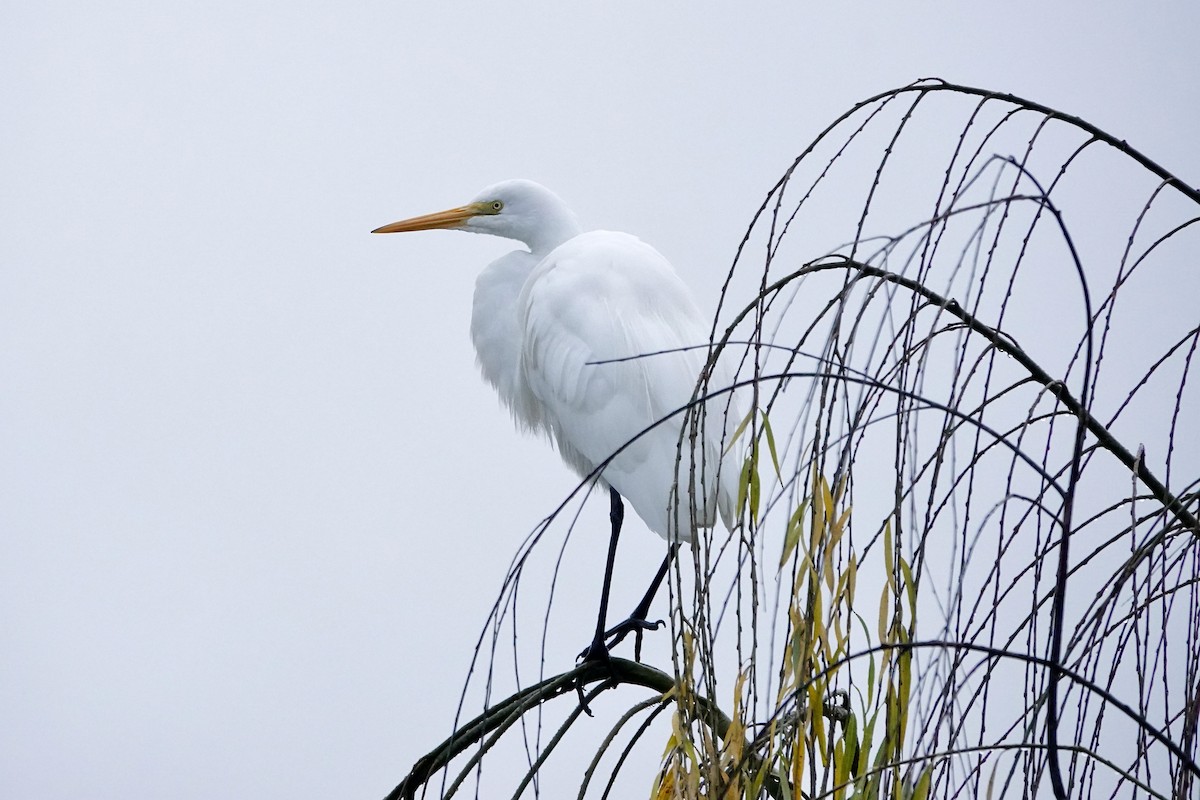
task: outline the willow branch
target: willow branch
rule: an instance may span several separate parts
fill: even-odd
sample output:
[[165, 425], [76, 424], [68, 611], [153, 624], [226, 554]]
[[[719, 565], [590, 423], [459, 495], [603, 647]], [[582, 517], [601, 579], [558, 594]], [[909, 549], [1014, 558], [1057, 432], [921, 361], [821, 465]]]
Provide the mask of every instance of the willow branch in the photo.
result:
[[[602, 689], [624, 684], [640, 686], [665, 694], [675, 687], [675, 680], [666, 673], [641, 663], [613, 657], [608, 664], [588, 663], [517, 692], [487, 710], [458, 729], [448, 738], [416, 762], [406, 777], [387, 795], [386, 800], [411, 800], [432, 776], [465, 750], [481, 742], [490, 733], [506, 725], [511, 719], [563, 694], [573, 693], [577, 685], [602, 680], [606, 682]], [[715, 704], [703, 697], [695, 697], [701, 720], [713, 730], [722, 741], [726, 739], [732, 722]]]
[[[780, 290], [790, 282], [806, 274], [833, 269], [849, 269], [902, 286], [919, 295], [958, 319], [970, 330], [982, 336], [997, 349], [1012, 358], [1026, 370], [1032, 379], [1044, 387], [1072, 414], [1081, 420], [1100, 445], [1137, 476], [1158, 502], [1171, 511], [1180, 524], [1200, 538], [1200, 522], [1181, 500], [1171, 493], [1147, 466], [1144, 459], [1140, 459], [1117, 440], [1105, 426], [1088, 411], [1078, 399], [1073, 396], [1063, 382], [1052, 377], [1020, 347], [998, 329], [987, 325], [967, 311], [954, 299], [945, 297], [914, 280], [878, 267], [845, 257], [839, 256], [830, 259], [809, 264], [776, 282], [762, 292], [763, 296]], [[1157, 543], [1164, 536], [1161, 534], [1142, 548], [1142, 552]]]

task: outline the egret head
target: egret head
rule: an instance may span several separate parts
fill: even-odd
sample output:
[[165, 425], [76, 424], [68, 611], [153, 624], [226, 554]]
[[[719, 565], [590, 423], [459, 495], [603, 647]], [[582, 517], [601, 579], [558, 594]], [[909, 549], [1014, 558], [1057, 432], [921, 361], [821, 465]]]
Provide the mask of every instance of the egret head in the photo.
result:
[[502, 182], [487, 188], [466, 205], [393, 223], [377, 229], [372, 233], [387, 233], [437, 229], [450, 229], [495, 235], [524, 242], [535, 253], [543, 255], [581, 231], [577, 218], [556, 194], [532, 181], [519, 179]]

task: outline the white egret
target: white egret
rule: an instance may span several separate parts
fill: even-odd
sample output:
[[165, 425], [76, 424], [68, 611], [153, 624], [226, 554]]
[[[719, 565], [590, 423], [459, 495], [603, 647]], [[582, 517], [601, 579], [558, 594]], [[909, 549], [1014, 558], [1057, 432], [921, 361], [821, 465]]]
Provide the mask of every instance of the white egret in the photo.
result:
[[[727, 396], [714, 399], [695, 440], [682, 430], [685, 414], [672, 414], [690, 403], [706, 359], [707, 327], [686, 286], [661, 254], [632, 235], [606, 231], [583, 232], [575, 215], [553, 192], [530, 180], [510, 180], [487, 188], [467, 205], [382, 226], [375, 234], [447, 228], [515, 239], [528, 246], [495, 260], [477, 277], [470, 332], [484, 378], [493, 386], [521, 429], [548, 434], [566, 463], [584, 478], [603, 466], [599, 481], [609, 487], [612, 530], [596, 634], [583, 658], [607, 658], [607, 639], [614, 645], [628, 633], [658, 626], [646, 622], [646, 615], [679, 541], [692, 541], [697, 528], [712, 527], [719, 512], [728, 528], [733, 525], [740, 463], [726, 453], [730, 434], [740, 421]], [[623, 496], [647, 525], [673, 545], [644, 599], [628, 620], [606, 631], [605, 620], [615, 550], [623, 516]], [[731, 375], [720, 372], [709, 379], [714, 390], [731, 386]]]

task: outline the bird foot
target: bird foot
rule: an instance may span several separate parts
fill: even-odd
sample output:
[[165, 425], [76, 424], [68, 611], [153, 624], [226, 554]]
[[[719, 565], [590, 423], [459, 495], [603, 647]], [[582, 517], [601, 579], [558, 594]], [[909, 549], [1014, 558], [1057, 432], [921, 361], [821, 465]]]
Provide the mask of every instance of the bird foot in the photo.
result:
[[577, 655], [577, 660], [581, 665], [593, 662], [606, 664], [610, 661], [609, 646], [604, 642], [610, 633], [606, 633], [602, 636], [598, 636], [582, 651]]
[[[632, 632], [635, 637], [635, 660], [640, 661], [640, 652], [644, 631], [657, 630], [666, 623], [662, 620], [651, 622], [642, 617], [633, 616], [614, 626], [595, 638], [577, 657], [580, 666], [595, 662], [609, 668], [611, 664], [610, 650]], [[578, 680], [575, 687], [579, 698], [580, 708], [589, 716], [593, 716], [593, 712], [588, 705], [584, 693], [584, 681]]]
[[[606, 667], [612, 666], [608, 647], [605, 644], [605, 637], [598, 635], [587, 648], [581, 652], [577, 658], [582, 666], [592, 663], [600, 664]], [[581, 678], [576, 680], [575, 687], [578, 695], [580, 708], [589, 716], [595, 716], [587, 703], [584, 693], [584, 682]]]
[[594, 640], [578, 657], [581, 661], [602, 660], [608, 661], [609, 651], [620, 643], [627, 636], [631, 633], [635, 635], [635, 660], [640, 662], [640, 654], [643, 634], [647, 631], [658, 630], [666, 623], [662, 620], [651, 622], [642, 617], [633, 616], [608, 629], [601, 638]]

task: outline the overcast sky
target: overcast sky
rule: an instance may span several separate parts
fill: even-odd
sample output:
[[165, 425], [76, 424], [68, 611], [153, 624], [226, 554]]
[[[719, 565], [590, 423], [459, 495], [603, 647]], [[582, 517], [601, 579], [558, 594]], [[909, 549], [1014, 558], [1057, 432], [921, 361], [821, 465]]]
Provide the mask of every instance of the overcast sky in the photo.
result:
[[[377, 797], [446, 732], [479, 630], [519, 541], [576, 483], [545, 443], [522, 438], [476, 372], [466, 330], [475, 273], [511, 243], [447, 233], [372, 238], [367, 231], [395, 219], [460, 204], [500, 178], [531, 177], [556, 189], [589, 226], [630, 231], [656, 245], [678, 268], [707, 312], [753, 211], [794, 156], [836, 115], [864, 97], [929, 75], [1018, 94], [1083, 117], [1126, 140], [1195, 185], [1200, 180], [1196, 4], [1067, 3], [743, 4], [655, 2], [561, 3], [54, 2], [8, 3], [0, 14], [0, 653], [0, 796], [15, 798]], [[617, 590], [631, 604], [662, 544], [634, 525]], [[579, 614], [591, 615], [596, 586], [578, 587]], [[561, 669], [575, 650], [548, 655]]]

